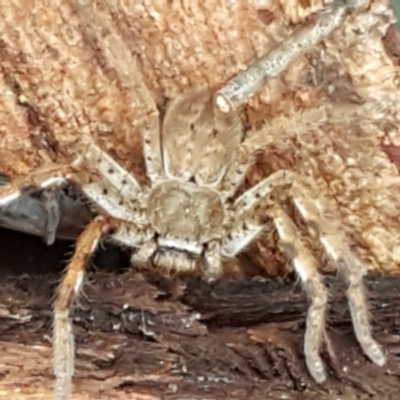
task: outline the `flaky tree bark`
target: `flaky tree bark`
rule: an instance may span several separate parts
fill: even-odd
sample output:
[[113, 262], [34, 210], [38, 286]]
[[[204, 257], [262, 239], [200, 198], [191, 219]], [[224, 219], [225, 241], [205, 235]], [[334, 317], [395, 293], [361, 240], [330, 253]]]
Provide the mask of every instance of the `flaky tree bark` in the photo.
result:
[[[156, 1], [131, 2], [115, 1], [60, 1], [56, 7], [45, 1], [4, 1], [0, 5], [4, 18], [0, 18], [0, 119], [0, 171], [14, 178], [24, 176], [34, 169], [52, 162], [68, 164], [82, 151], [82, 139], [89, 136], [143, 183], [146, 179], [138, 130], [158, 105], [162, 110], [165, 100], [185, 91], [207, 86], [217, 89], [263, 54], [268, 53], [296, 33], [297, 29], [313, 23], [323, 8], [323, 1], [256, 1], [252, 0], [223, 2], [218, 0], [182, 2]], [[267, 81], [263, 89], [252, 98], [244, 114], [250, 128], [259, 128], [264, 120], [269, 122], [249, 143], [249, 150], [262, 149], [258, 162], [249, 174], [247, 184], [253, 184], [277, 169], [285, 168], [295, 171], [314, 187], [316, 196], [322, 195], [338, 207], [338, 215], [332, 218], [341, 220], [344, 231], [370, 270], [393, 274], [399, 271], [400, 250], [398, 170], [381, 148], [399, 145], [399, 75], [395, 33], [391, 27], [394, 19], [387, 0], [356, 2], [366, 4], [365, 10], [347, 16], [339, 27], [323, 41], [298, 57], [281, 76]], [[274, 277], [287, 271], [276, 236], [270, 234], [251, 248], [252, 260]], [[310, 243], [312, 250], [318, 255], [318, 247]]]
[[[138, 128], [158, 104], [162, 110], [165, 100], [187, 90], [207, 86], [218, 88], [250, 63], [289, 37], [299, 27], [313, 22], [313, 14], [321, 10], [323, 1], [148, 1], [59, 1], [56, 6], [46, 1], [0, 1], [0, 170], [12, 178], [24, 176], [38, 166], [72, 162], [83, 136], [90, 135], [126, 169], [135, 173], [141, 183], [145, 181]], [[370, 277], [368, 289], [376, 336], [390, 354], [388, 366], [380, 369], [371, 365], [361, 354], [350, 327], [343, 287], [335, 280], [328, 280], [332, 287], [329, 345], [324, 352], [331, 355], [331, 376], [326, 386], [317, 387], [309, 378], [302, 360], [303, 326], [307, 303], [300, 286], [279, 281], [223, 282], [211, 288], [198, 280], [164, 280], [151, 273], [97, 274], [91, 275], [74, 314], [77, 339], [77, 369], [74, 399], [186, 399], [299, 398], [322, 399], [397, 398], [399, 389], [398, 352], [398, 278]], [[366, 12], [348, 16], [344, 24], [325, 41], [297, 59], [281, 77], [269, 81], [244, 110], [249, 127], [258, 129], [263, 121], [271, 122], [253, 138], [263, 149], [245, 184], [253, 184], [278, 168], [288, 168], [311, 180], [317, 194], [324, 192], [338, 207], [341, 221], [351, 244], [373, 271], [395, 274], [399, 272], [400, 248], [398, 173], [399, 119], [399, 42], [387, 0], [371, 1]], [[48, 254], [38, 246], [30, 253], [21, 238], [3, 232], [0, 270], [5, 273], [8, 258], [14, 271], [21, 253], [31, 254], [32, 272], [0, 280], [0, 344], [2, 351], [0, 397], [24, 399], [50, 399], [52, 376], [50, 366], [51, 301], [59, 275], [49, 273], [47, 263], [55, 265], [66, 250], [57, 246]], [[287, 265], [269, 221], [265, 221], [267, 234], [242, 257], [253, 275], [279, 276], [287, 272]], [[316, 256], [320, 258], [320, 249], [307, 237]], [[46, 274], [34, 277], [42, 265]]]
[[[74, 322], [77, 344], [77, 368], [74, 383], [74, 400], [93, 399], [186, 399], [190, 398], [213, 399], [258, 399], [262, 398], [311, 399], [395, 399], [400, 388], [399, 351], [399, 331], [400, 279], [371, 276], [367, 280], [371, 314], [377, 339], [384, 345], [389, 357], [387, 366], [380, 368], [373, 366], [363, 355], [353, 335], [343, 284], [336, 278], [327, 278], [326, 282], [331, 289], [328, 334], [328, 345], [324, 350], [324, 357], [331, 370], [327, 384], [318, 387], [310, 378], [305, 367], [302, 352], [305, 316], [309, 304], [300, 286], [291, 280], [222, 281], [212, 287], [197, 279], [167, 279], [130, 270], [122, 273], [98, 271], [90, 274], [82, 296], [74, 312]], [[51, 270], [72, 245], [60, 243], [49, 249], [36, 239], [2, 230], [0, 234], [1, 265], [0, 298], [1, 397], [16, 399], [51, 399], [51, 303], [60, 271]], [[97, 255], [93, 261], [98, 268], [127, 266], [123, 255], [111, 248]], [[23, 246], [24, 253], [15, 254]]]

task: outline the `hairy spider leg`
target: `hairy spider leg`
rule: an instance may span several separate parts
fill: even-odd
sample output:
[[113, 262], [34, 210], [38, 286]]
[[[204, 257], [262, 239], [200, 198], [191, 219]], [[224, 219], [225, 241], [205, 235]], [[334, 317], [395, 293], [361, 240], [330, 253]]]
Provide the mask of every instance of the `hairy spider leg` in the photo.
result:
[[71, 260], [67, 266], [66, 270], [58, 290], [54, 304], [53, 349], [53, 368], [56, 379], [54, 391], [55, 395], [55, 400], [68, 400], [71, 392], [71, 384], [74, 371], [74, 340], [72, 323], [70, 319], [70, 313], [74, 301], [78, 296], [82, 288], [84, 280], [84, 273], [89, 256], [94, 253], [100, 240], [104, 235], [109, 234], [115, 239], [132, 247], [137, 247], [146, 246], [152, 233], [133, 224], [110, 217], [98, 216], [95, 220], [91, 221], [77, 240], [74, 253]]
[[53, 337], [53, 370], [56, 378], [55, 382], [54, 391], [55, 400], [66, 400], [70, 398], [71, 390], [72, 377], [74, 373], [74, 338], [72, 330], [72, 324], [70, 320], [70, 310], [76, 297], [79, 293], [82, 287], [84, 279], [84, 275], [87, 259], [95, 250], [100, 239], [111, 227], [110, 222], [107, 218], [102, 217], [98, 217], [88, 224], [77, 240], [73, 256], [67, 267], [64, 275], [58, 290], [54, 304]]
[[293, 203], [303, 219], [317, 230], [319, 240], [328, 256], [331, 258], [337, 267], [338, 271], [342, 273], [348, 284], [347, 293], [353, 324], [356, 336], [364, 352], [372, 362], [379, 366], [383, 366], [386, 361], [386, 357], [381, 347], [373, 338], [369, 319], [365, 289], [363, 282], [363, 277], [367, 271], [365, 266], [351, 251], [341, 230], [336, 218], [331, 218], [328, 222], [323, 216], [323, 207], [319, 200], [312, 200], [304, 196], [293, 196]]
[[274, 207], [271, 213], [273, 220], [289, 261], [293, 266], [300, 278], [311, 303], [308, 310], [306, 322], [306, 328], [304, 342], [304, 346], [305, 362], [310, 373], [316, 382], [321, 383], [326, 380], [326, 373], [322, 359], [319, 354], [324, 337], [325, 323], [328, 296], [326, 288], [322, 282], [317, 262], [311, 251], [306, 245], [299, 230], [288, 215], [284, 212], [282, 208]]
[[[333, 220], [326, 221], [322, 207], [319, 202], [309, 199], [304, 195], [305, 187], [298, 187], [299, 177], [289, 171], [281, 170], [274, 173], [243, 194], [235, 201], [233, 212], [236, 220], [230, 232], [224, 240], [221, 250], [223, 255], [236, 255], [262, 231], [262, 225], [257, 227], [257, 223], [245, 218], [257, 206], [261, 204], [276, 188], [288, 186], [287, 196], [293, 203], [303, 220], [312, 228], [316, 230], [321, 244], [327, 254], [333, 261], [339, 271], [343, 272], [348, 283], [347, 296], [350, 307], [354, 329], [358, 340], [364, 352], [372, 362], [379, 366], [383, 366], [386, 361], [386, 357], [381, 347], [373, 338], [369, 321], [366, 296], [362, 279], [365, 272], [364, 266], [350, 250], [342, 233]], [[307, 319], [306, 335], [304, 348], [306, 363], [311, 374], [317, 382], [325, 381], [326, 374], [319, 355], [320, 345], [323, 339], [323, 333], [327, 301], [326, 290], [320, 284], [320, 276], [315, 259], [311, 261], [313, 257], [310, 251], [301, 240], [296, 227], [282, 209], [275, 206], [270, 213], [287, 255], [301, 279], [312, 302]]]
[[99, 147], [93, 143], [90, 143], [86, 150], [73, 164], [74, 166], [81, 167], [85, 164], [90, 168], [97, 171], [123, 198], [135, 200], [141, 191], [141, 188], [135, 177], [123, 168], [110, 156]]
[[84, 280], [84, 274], [88, 258], [93, 254], [96, 249], [101, 238], [107, 234], [111, 234], [119, 241], [126, 234], [129, 238], [129, 246], [140, 246], [145, 240], [147, 233], [139, 228], [124, 221], [120, 221], [109, 217], [100, 216], [89, 223], [77, 240], [74, 253], [71, 260], [67, 266], [66, 270], [58, 290], [54, 304], [53, 345], [53, 368], [56, 379], [54, 391], [56, 400], [65, 400], [69, 398], [71, 391], [71, 383], [74, 370], [74, 340], [72, 323], [70, 319], [70, 311], [73, 306], [73, 302], [78, 296], [82, 288]]

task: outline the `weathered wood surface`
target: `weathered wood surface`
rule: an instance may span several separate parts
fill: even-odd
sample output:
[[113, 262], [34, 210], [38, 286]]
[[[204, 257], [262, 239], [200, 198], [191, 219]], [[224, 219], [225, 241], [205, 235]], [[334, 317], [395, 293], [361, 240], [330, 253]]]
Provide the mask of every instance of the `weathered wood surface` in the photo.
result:
[[[229, 9], [215, 0], [184, 11], [185, 2], [132, 2], [129, 9], [124, 2], [63, 2], [52, 8], [49, 2], [9, 2], [5, 12], [7, 18], [1, 19], [0, 70], [2, 93], [1, 157], [2, 171], [14, 175], [24, 175], [34, 167], [52, 160], [64, 162], [62, 151], [54, 155], [54, 137], [67, 149], [84, 132], [96, 135], [104, 149], [117, 149], [116, 156], [130, 170], [140, 169], [141, 151], [136, 128], [145, 120], [152, 106], [185, 90], [206, 85], [217, 87], [291, 34], [293, 29], [322, 7], [322, 1], [267, 2], [241, 1]], [[378, 338], [390, 354], [389, 366], [382, 369], [372, 366], [362, 355], [352, 333], [346, 304], [337, 281], [332, 282], [330, 325], [331, 348], [336, 350], [331, 379], [319, 388], [308, 377], [301, 353], [307, 302], [298, 284], [274, 281], [245, 283], [222, 282], [213, 288], [195, 280], [167, 282], [131, 272], [129, 276], [99, 273], [90, 276], [75, 313], [75, 328], [77, 335], [77, 375], [75, 381], [75, 399], [188, 399], [299, 398], [322, 399], [399, 398], [398, 368], [399, 278], [370, 278], [371, 313]], [[391, 18], [386, 1], [372, 1], [370, 14], [353, 18], [325, 43], [295, 63], [282, 79], [272, 81], [252, 103], [251, 110], [260, 111], [263, 119], [291, 114], [290, 110], [317, 107], [326, 100], [329, 105], [356, 104], [362, 99], [379, 98], [384, 114], [361, 141], [353, 137], [364, 124], [353, 120], [350, 127], [339, 125], [320, 137], [333, 142], [327, 147], [335, 149], [335, 142], [349, 140], [348, 148], [365, 156], [369, 163], [373, 160], [366, 151], [385, 144], [385, 153], [397, 158], [399, 139], [397, 109], [384, 101], [397, 94], [399, 54], [397, 33], [389, 27]], [[48, 249], [8, 232], [1, 236], [0, 341], [0, 398], [19, 399], [50, 399], [51, 379], [50, 359], [51, 303], [59, 275], [51, 269], [68, 249], [58, 246]], [[374, 185], [364, 190], [368, 199], [374, 194], [377, 204], [371, 229], [377, 227], [382, 218], [382, 232], [397, 222], [397, 208], [390, 215], [388, 204], [397, 204], [397, 194], [378, 185], [374, 177]], [[360, 213], [358, 232], [365, 233], [365, 210], [351, 203], [360, 198], [359, 190], [342, 190], [340, 172], [337, 196], [349, 193], [342, 206], [343, 215]], [[273, 276], [276, 246], [272, 241], [258, 258]], [[322, 174], [332, 176], [330, 160], [320, 151]], [[283, 161], [273, 145], [266, 150], [266, 159]], [[384, 262], [378, 266], [385, 271], [398, 272], [398, 264]], [[155, 98], [146, 102], [140, 97], [144, 84]], [[386, 238], [396, 243], [398, 231], [394, 229]], [[388, 159], [376, 164], [380, 173]], [[388, 195], [388, 200], [377, 202], [380, 195]], [[250, 112], [249, 120], [259, 121]], [[300, 153], [308, 149], [294, 146]], [[397, 178], [397, 171], [387, 168]], [[7, 278], [10, 272], [18, 277]]]
[[[332, 289], [329, 320], [329, 346], [323, 350], [331, 369], [329, 382], [319, 387], [310, 380], [303, 362], [302, 345], [307, 300], [299, 284], [291, 280], [238, 282], [224, 280], [213, 286], [193, 278], [185, 280], [158, 278], [153, 274], [144, 275], [134, 271], [98, 271], [89, 274], [85, 288], [74, 313], [75, 329], [77, 340], [77, 367], [73, 399], [124, 399], [128, 397], [136, 399], [357, 399], [395, 399], [400, 389], [399, 349], [400, 343], [400, 279], [391, 277], [367, 277], [372, 320], [377, 337], [389, 354], [389, 364], [381, 369], [372, 365], [362, 354], [352, 332], [347, 304], [343, 296], [345, 289], [338, 278], [327, 278], [327, 283]], [[37, 239], [1, 230], [2, 276], [0, 283], [0, 346], [2, 354], [0, 361], [0, 398], [37, 399], [50, 399], [52, 378], [50, 364], [51, 303], [58, 277], [55, 268], [72, 245], [60, 243], [49, 250]], [[95, 259], [95, 265], [126, 265], [124, 255], [110, 249]]]

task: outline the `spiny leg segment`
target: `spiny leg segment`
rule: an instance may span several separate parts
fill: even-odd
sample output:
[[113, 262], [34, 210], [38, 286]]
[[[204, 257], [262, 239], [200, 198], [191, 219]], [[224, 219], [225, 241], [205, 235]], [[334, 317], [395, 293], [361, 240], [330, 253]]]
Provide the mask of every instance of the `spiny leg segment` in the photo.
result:
[[301, 280], [311, 303], [308, 310], [304, 343], [304, 352], [306, 364], [310, 373], [316, 382], [320, 383], [326, 380], [326, 374], [322, 359], [319, 354], [324, 336], [325, 322], [325, 317], [327, 305], [327, 291], [321, 280], [316, 261], [310, 250], [302, 240], [301, 234], [299, 230], [292, 221], [290, 217], [280, 208], [275, 207], [272, 211], [272, 215], [277, 231], [282, 242], [287, 256]]
[[[335, 222], [335, 217], [327, 221], [324, 215], [325, 211], [320, 201], [309, 198], [306, 193], [306, 187], [300, 187], [300, 178], [290, 171], [281, 170], [274, 173], [246, 192], [237, 199], [234, 204], [234, 211], [236, 215], [236, 220], [231, 229], [232, 233], [225, 238], [222, 247], [222, 253], [234, 255], [240, 252], [246, 244], [252, 240], [258, 233], [256, 227], [251, 219], [251, 212], [269, 196], [275, 189], [287, 186], [288, 193], [287, 197], [291, 199], [298, 212], [310, 228], [314, 228], [318, 236], [320, 242], [326, 253], [334, 262], [339, 271], [343, 272], [345, 277], [349, 284], [347, 293], [354, 329], [358, 340], [365, 354], [378, 366], [383, 366], [386, 361], [386, 357], [381, 347], [373, 338], [368, 316], [367, 301], [362, 279], [365, 272], [365, 267], [350, 250], [343, 235]], [[319, 353], [323, 335], [327, 297], [325, 288], [321, 282], [317, 266], [310, 251], [301, 240], [297, 228], [287, 215], [282, 209], [275, 206], [272, 210], [271, 215], [279, 235], [284, 245], [288, 257], [292, 262], [296, 271], [302, 280], [312, 302], [307, 319], [307, 327], [304, 347], [306, 362], [310, 372], [316, 381], [321, 382], [325, 380], [326, 374]], [[249, 222], [243, 225], [246, 216], [250, 218]]]
[[162, 150], [160, 132], [160, 116], [158, 110], [154, 110], [149, 116], [145, 124], [141, 127], [140, 131], [142, 138], [142, 142], [144, 157], [146, 168], [146, 173], [150, 180], [152, 185], [153, 186], [162, 179], [165, 175], [162, 156]]
[[71, 392], [71, 383], [74, 372], [74, 338], [69, 313], [74, 300], [81, 290], [84, 279], [84, 275], [87, 259], [93, 252], [96, 248], [100, 238], [112, 228], [112, 221], [102, 217], [97, 217], [94, 221], [90, 222], [78, 239], [76, 243], [75, 251], [61, 282], [54, 305], [53, 338], [53, 370], [56, 378], [54, 390], [56, 400], [65, 400], [69, 399]]
[[96, 170], [122, 197], [129, 199], [136, 199], [141, 190], [141, 188], [135, 177], [120, 166], [115, 160], [93, 143], [90, 143], [84, 154], [83, 154], [72, 164], [77, 168], [82, 168], [83, 163], [84, 164], [88, 165], [91, 170]]
[[322, 207], [318, 201], [312, 201], [305, 197], [298, 196], [293, 198], [293, 202], [303, 219], [317, 230], [320, 242], [325, 250], [326, 254], [331, 258], [348, 283], [347, 295], [354, 328], [356, 336], [364, 352], [372, 362], [379, 366], [383, 366], [386, 361], [386, 357], [380, 345], [373, 339], [371, 328], [369, 321], [366, 295], [363, 283], [363, 277], [366, 272], [366, 268], [360, 261], [351, 251], [344, 237], [340, 232], [340, 227], [336, 226], [335, 218], [327, 222], [322, 215]]
[[73, 256], [67, 267], [58, 291], [54, 305], [53, 348], [53, 368], [56, 379], [54, 391], [55, 395], [55, 400], [68, 400], [71, 392], [71, 383], [74, 370], [74, 338], [72, 330], [72, 323], [69, 315], [74, 301], [78, 296], [83, 285], [85, 268], [87, 263], [88, 258], [96, 249], [99, 242], [103, 235], [109, 234], [115, 238], [130, 245], [139, 247], [143, 244], [144, 249], [148, 243], [148, 232], [132, 224], [109, 217], [99, 216], [93, 221], [89, 223], [84, 231], [78, 238]]
[[284, 41], [275, 49], [264, 56], [235, 77], [216, 93], [215, 100], [217, 105], [221, 111], [226, 112], [239, 107], [248, 101], [249, 98], [262, 87], [267, 79], [279, 76], [289, 65], [293, 61], [324, 39], [343, 23], [345, 17], [348, 10], [348, 6], [342, 5], [336, 3], [326, 8], [317, 18], [314, 24], [299, 28], [294, 34]]
[[[132, 197], [140, 189], [133, 177], [129, 179], [128, 174], [110, 157], [105, 154], [96, 146], [92, 145], [90, 151], [86, 153], [85, 157], [71, 167], [56, 166], [46, 167], [24, 178], [0, 187], [0, 206], [5, 205], [19, 197], [24, 187], [54, 188], [68, 181], [79, 182], [84, 193], [88, 196], [89, 200], [101, 207], [110, 217], [98, 217], [89, 223], [77, 240], [75, 252], [67, 268], [59, 288], [54, 305], [53, 348], [53, 367], [56, 378], [55, 387], [55, 400], [68, 400], [71, 393], [71, 382], [74, 369], [74, 341], [69, 313], [74, 300], [78, 296], [82, 286], [87, 258], [94, 252], [99, 241], [102, 236], [112, 231], [115, 239], [132, 246], [147, 248], [153, 235], [152, 231], [147, 228], [139, 226], [134, 223], [135, 216], [139, 219], [140, 213], [131, 208], [131, 204], [120, 203], [121, 195], [115, 191], [120, 190]], [[91, 177], [96, 170], [104, 177], [104, 182], [90, 183]], [[107, 195], [103, 192], [107, 188]]]

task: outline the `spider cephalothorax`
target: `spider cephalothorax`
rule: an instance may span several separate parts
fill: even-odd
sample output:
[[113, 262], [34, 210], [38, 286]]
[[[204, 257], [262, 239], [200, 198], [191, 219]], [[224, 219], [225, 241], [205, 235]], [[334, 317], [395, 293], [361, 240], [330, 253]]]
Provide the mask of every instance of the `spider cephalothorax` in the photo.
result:
[[[243, 128], [236, 113], [223, 113], [213, 106], [212, 96], [209, 91], [200, 91], [185, 98], [172, 102], [167, 110], [159, 131], [153, 131], [146, 140], [151, 144], [151, 152], [145, 155], [146, 164], [149, 171], [159, 171], [150, 176], [150, 186], [142, 189], [138, 196], [140, 207], [144, 212], [146, 222], [153, 231], [152, 237], [157, 236], [157, 245], [163, 250], [162, 255], [155, 253], [155, 262], [159, 265], [166, 262], [169, 268], [173, 263], [167, 261], [169, 249], [172, 258], [176, 258], [176, 251], [187, 253], [186, 266], [184, 266], [184, 254], [180, 255], [179, 269], [186, 270], [193, 267], [193, 256], [205, 255], [206, 260], [210, 253], [213, 241], [219, 246], [225, 239], [230, 213], [227, 208], [227, 197], [233, 195], [232, 190], [226, 192], [223, 188], [225, 181], [233, 174], [229, 169], [236, 157], [236, 151], [241, 139]], [[245, 168], [240, 173], [234, 172], [239, 176], [244, 176]], [[214, 260], [214, 266], [219, 265], [219, 260]], [[158, 148], [153, 143], [160, 143]]]
[[[250, 228], [251, 224], [235, 233], [230, 231], [235, 225], [234, 210], [230, 200], [243, 179], [251, 160], [246, 159], [244, 165], [238, 158], [239, 146], [243, 136], [243, 128], [237, 112], [224, 113], [214, 106], [212, 93], [206, 89], [178, 98], [170, 103], [160, 125], [156, 122], [143, 130], [143, 145], [150, 184], [141, 188], [131, 175], [130, 180], [123, 177], [127, 175], [119, 166], [109, 165], [114, 163], [108, 156], [104, 156], [99, 148], [92, 144], [79, 163], [99, 164], [99, 170], [106, 171], [111, 181], [121, 182], [123, 187], [101, 187], [100, 183], [83, 186], [83, 190], [89, 198], [94, 199], [107, 213], [126, 221], [131, 221], [135, 228], [126, 226], [121, 233], [117, 230], [113, 237], [131, 247], [139, 247], [132, 259], [145, 261], [152, 259], [157, 266], [176, 269], [180, 272], [193, 270], [199, 264], [194, 261], [202, 258], [203, 273], [211, 279], [221, 275], [221, 258], [236, 254], [244, 247], [261, 231], [262, 227]], [[101, 202], [110, 202], [110, 196], [120, 197], [112, 210]], [[116, 213], [116, 206], [123, 214]], [[129, 193], [129, 197], [124, 197], [123, 193]], [[242, 206], [238, 205], [239, 214]]]

